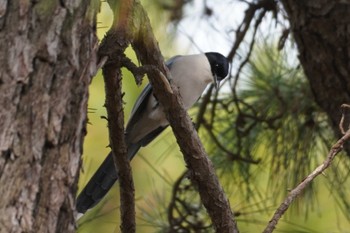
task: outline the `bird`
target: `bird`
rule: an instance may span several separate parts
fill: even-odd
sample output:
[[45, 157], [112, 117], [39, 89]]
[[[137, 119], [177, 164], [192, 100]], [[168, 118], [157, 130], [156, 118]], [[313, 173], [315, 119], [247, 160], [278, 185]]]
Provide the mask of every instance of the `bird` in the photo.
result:
[[[216, 89], [220, 86], [220, 82], [228, 76], [229, 70], [229, 62], [227, 58], [221, 54], [216, 52], [208, 52], [204, 53], [189, 55], [179, 55], [171, 58], [165, 63], [171, 74], [171, 81], [178, 89], [186, 110], [193, 106], [201, 96], [208, 84], [214, 83]], [[147, 145], [166, 129], [169, 124], [161, 105], [154, 94], [151, 84], [147, 84], [136, 101], [131, 112], [130, 117], [125, 129], [125, 140], [127, 147], [127, 155], [128, 159], [132, 160], [140, 148]], [[117, 171], [114, 164], [112, 152], [111, 151], [98, 169], [78, 196], [76, 202], [76, 208], [79, 213], [83, 214], [88, 210], [92, 208], [106, 195], [118, 178]]]

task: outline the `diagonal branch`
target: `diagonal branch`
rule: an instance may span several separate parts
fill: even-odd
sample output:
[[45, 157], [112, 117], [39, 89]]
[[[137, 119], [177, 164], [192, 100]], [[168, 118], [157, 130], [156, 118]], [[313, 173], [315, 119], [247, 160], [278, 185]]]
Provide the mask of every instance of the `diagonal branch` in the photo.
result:
[[[297, 187], [292, 190], [283, 202], [276, 211], [274, 215], [270, 221], [268, 225], [263, 232], [268, 233], [272, 232], [275, 228], [279, 220], [287, 210], [291, 204], [302, 191], [319, 175], [325, 171], [331, 164], [336, 155], [340, 152], [343, 148], [344, 143], [350, 139], [350, 129], [348, 129], [344, 136], [340, 139], [334, 144], [329, 152], [325, 161], [319, 166], [300, 183]], [[342, 125], [344, 114], [340, 123], [340, 129], [344, 126]], [[348, 105], [342, 105], [342, 109], [350, 106]]]
[[[190, 171], [190, 176], [191, 180], [198, 188], [201, 199], [209, 214], [217, 232], [239, 232], [227, 198], [225, 195], [216, 175], [213, 165], [207, 155], [189, 116], [184, 108], [183, 103], [176, 87], [172, 86], [173, 92], [166, 91], [167, 82], [159, 76], [159, 73], [154, 70], [150, 70], [148, 74], [155, 94], [160, 103], [164, 106], [165, 112], [185, 159], [187, 166]], [[171, 79], [169, 72], [164, 64], [164, 61], [155, 39], [147, 16], [139, 2], [135, 0], [134, 12], [134, 16], [138, 16], [139, 25], [135, 25], [134, 36], [131, 43], [139, 59], [143, 65], [152, 65], [157, 67], [167, 77]]]

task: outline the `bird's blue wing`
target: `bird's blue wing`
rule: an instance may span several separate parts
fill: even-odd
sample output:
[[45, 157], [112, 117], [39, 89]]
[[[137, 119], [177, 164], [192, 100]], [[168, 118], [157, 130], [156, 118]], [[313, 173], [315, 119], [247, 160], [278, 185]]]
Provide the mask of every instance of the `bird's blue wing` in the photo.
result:
[[179, 55], [176, 55], [178, 56], [175, 56], [166, 61], [166, 63], [165, 63], [168, 69], [170, 70], [175, 61], [179, 58], [183, 56]]
[[134, 105], [133, 109], [132, 109], [131, 113], [126, 129], [126, 133], [132, 128], [142, 115], [142, 114], [147, 106], [147, 104], [151, 95], [152, 95], [152, 86], [149, 84], [147, 84], [140, 94]]

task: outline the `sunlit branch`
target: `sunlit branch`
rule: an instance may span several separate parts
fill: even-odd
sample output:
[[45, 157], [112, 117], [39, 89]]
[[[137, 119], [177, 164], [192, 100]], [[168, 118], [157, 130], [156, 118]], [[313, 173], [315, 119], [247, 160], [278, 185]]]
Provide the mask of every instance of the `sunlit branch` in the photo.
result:
[[[331, 164], [335, 157], [343, 148], [344, 143], [349, 140], [350, 136], [350, 129], [348, 128], [344, 136], [335, 143], [330, 150], [325, 161], [319, 166], [302, 181], [298, 186], [291, 190], [289, 194], [276, 211], [273, 216], [269, 223], [263, 232], [266, 233], [271, 233], [275, 228], [279, 220], [287, 210], [291, 204], [302, 191], [319, 175], [323, 173]], [[339, 124], [340, 129], [344, 127], [342, 124], [343, 120]], [[349, 108], [350, 105], [342, 105], [343, 108]], [[344, 116], [343, 113], [342, 120]]]

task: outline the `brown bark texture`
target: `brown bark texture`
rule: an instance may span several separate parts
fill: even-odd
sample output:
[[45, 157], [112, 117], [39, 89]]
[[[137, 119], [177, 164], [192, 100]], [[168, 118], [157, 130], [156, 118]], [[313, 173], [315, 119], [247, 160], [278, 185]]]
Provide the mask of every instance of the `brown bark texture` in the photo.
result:
[[153, 35], [149, 20], [147, 16], [139, 2], [135, 0], [134, 13], [138, 15], [139, 19], [142, 24], [138, 25], [139, 29], [134, 34], [131, 44], [138, 58], [143, 65], [157, 67], [157, 69], [151, 69], [148, 75], [151, 84], [156, 97], [163, 106], [167, 118], [182, 152], [187, 166], [189, 170], [190, 178], [197, 188], [202, 202], [211, 218], [215, 232], [219, 232], [236, 233], [238, 230], [236, 222], [228, 200], [223, 190], [215, 173], [214, 166], [208, 157], [190, 118], [185, 109], [181, 98], [176, 87], [172, 85], [173, 88], [167, 87], [168, 82], [161, 78], [164, 75], [169, 78], [171, 84], [171, 77], [167, 69], [164, 65], [163, 59]]
[[[127, 157], [127, 146], [124, 137], [124, 116], [123, 103], [121, 61], [121, 57], [128, 45], [124, 30], [119, 27], [115, 30], [114, 25], [112, 27], [103, 40], [99, 49], [99, 58], [104, 57], [109, 57], [102, 69], [105, 85], [106, 100], [105, 103], [108, 119], [109, 138], [114, 158], [114, 162], [117, 169], [120, 189], [120, 203], [121, 222], [120, 229], [122, 233], [132, 233], [136, 231], [135, 214], [135, 192], [131, 168], [130, 161]], [[115, 13], [114, 18], [118, 17]]]
[[97, 39], [96, 34], [96, 14], [100, 1], [83, 1], [79, 0], [67, 1], [52, 1], [2, 0], [0, 4], [0, 165], [0, 232], [75, 232], [74, 206], [77, 180], [83, 139], [86, 130], [88, 89], [91, 79], [95, 72]]
[[[291, 30], [299, 50], [299, 58], [309, 82], [316, 101], [328, 114], [337, 137], [341, 136], [338, 126], [341, 116], [340, 106], [345, 103], [350, 103], [350, 5], [349, 1], [310, 0], [306, 1], [284, 0], [281, 1], [288, 16], [291, 26]], [[349, 144], [346, 151], [350, 154]]]

